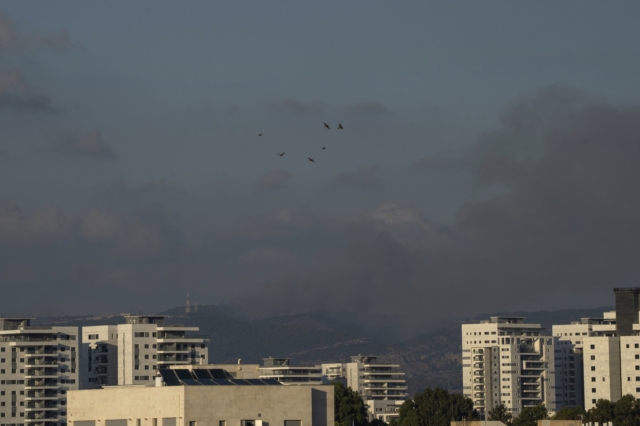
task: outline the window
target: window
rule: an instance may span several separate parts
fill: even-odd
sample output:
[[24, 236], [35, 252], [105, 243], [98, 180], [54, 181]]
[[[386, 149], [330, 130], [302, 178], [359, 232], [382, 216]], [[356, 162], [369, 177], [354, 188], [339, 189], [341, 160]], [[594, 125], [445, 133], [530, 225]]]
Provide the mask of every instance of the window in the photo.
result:
[[635, 359], [640, 359], [640, 355], [638, 354], [636, 354], [635, 357]]
[[596, 380], [595, 376], [594, 378], [593, 376], [591, 379], [592, 382], [595, 382]]
[[134, 376], [134, 380], [139, 380], [139, 376]]
[[189, 426], [196, 426], [196, 421], [189, 421]]
[[144, 346], [146, 350], [147, 349], [149, 348], [149, 344], [145, 344]]
[[134, 368], [135, 370], [139, 370], [139, 365], [135, 365]]
[[592, 399], [592, 403], [595, 404], [596, 404], [597, 400], [596, 399]]
[[590, 349], [595, 349], [595, 345], [591, 344], [593, 345], [590, 345]]
[[640, 346], [637, 342], [635, 345], [634, 343], [634, 348], [640, 348]]
[[592, 388], [592, 393], [596, 393], [596, 388]]
[[595, 355], [591, 355], [590, 359], [593, 360], [595, 360]]
[[596, 371], [596, 370], [595, 366], [591, 366], [591, 371]]
[[219, 422], [219, 426], [226, 426], [226, 420], [220, 420]]
[[157, 423], [157, 418], [153, 418], [152, 421], [152, 426], [158, 426]]
[[149, 365], [145, 365], [144, 368], [145, 370], [149, 370]]
[[636, 370], [640, 370], [640, 366], [636, 365], [635, 368]]
[[149, 359], [149, 355], [147, 354], [143, 357], [145, 357], [145, 359]]
[[141, 419], [136, 419], [136, 426], [141, 426]]
[[241, 426], [255, 426], [255, 421], [253, 420], [241, 420]]

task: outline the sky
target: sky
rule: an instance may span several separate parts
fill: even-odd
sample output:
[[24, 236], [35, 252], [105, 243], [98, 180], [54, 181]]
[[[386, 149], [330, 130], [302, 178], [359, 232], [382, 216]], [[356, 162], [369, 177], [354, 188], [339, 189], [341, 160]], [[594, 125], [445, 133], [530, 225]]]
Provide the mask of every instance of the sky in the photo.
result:
[[315, 312], [397, 322], [417, 332], [445, 318], [498, 311], [589, 307], [613, 303], [612, 287], [638, 284], [640, 227], [636, 184], [640, 181], [640, 52], [637, 1], [441, 2], [340, 1], [308, 2], [281, 1], [105, 2], [71, 1], [0, 2], [0, 311], [6, 315], [53, 315], [157, 311], [184, 303], [187, 291], [198, 304], [228, 303], [240, 314], [255, 317]]

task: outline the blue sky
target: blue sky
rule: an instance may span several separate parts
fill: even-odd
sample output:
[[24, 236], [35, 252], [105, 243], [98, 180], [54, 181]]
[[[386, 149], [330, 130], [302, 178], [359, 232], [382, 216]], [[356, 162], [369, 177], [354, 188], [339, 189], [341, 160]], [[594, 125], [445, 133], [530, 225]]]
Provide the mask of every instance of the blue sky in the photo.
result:
[[[5, 253], [0, 281], [16, 299], [38, 288], [40, 297], [2, 307], [17, 314], [79, 313], [82, 309], [61, 295], [83, 284], [87, 299], [112, 288], [102, 310], [162, 310], [190, 291], [203, 303], [235, 300], [248, 307], [247, 294], [275, 293], [283, 303], [278, 312], [321, 310], [304, 299], [315, 291], [339, 292], [326, 283], [307, 278], [318, 268], [341, 270], [334, 263], [362, 253], [349, 251], [350, 244], [381, 238], [407, 255], [409, 278], [393, 269], [365, 279], [374, 256], [348, 262], [361, 268], [328, 278], [349, 289], [338, 310], [358, 310], [357, 296], [376, 280], [378, 296], [402, 287], [423, 294], [441, 294], [439, 288], [475, 288], [476, 279], [497, 290], [530, 282], [516, 271], [545, 250], [517, 257], [522, 240], [510, 240], [514, 259], [502, 259], [499, 249], [484, 271], [456, 278], [458, 268], [474, 270], [470, 241], [491, 226], [467, 214], [493, 202], [527, 225], [557, 215], [558, 202], [531, 218], [517, 206], [533, 204], [534, 167], [521, 159], [537, 151], [536, 166], [571, 160], [554, 149], [558, 132], [572, 142], [590, 107], [605, 106], [619, 112], [619, 121], [639, 103], [640, 45], [636, 19], [640, 14], [639, 2], [451, 2], [329, 1], [139, 2], [33, 1], [0, 3], [0, 205], [0, 252]], [[635, 268], [618, 263], [587, 287], [571, 273], [582, 255], [565, 253], [565, 266], [542, 267], [537, 280], [550, 280], [555, 288], [572, 295], [567, 304], [594, 305], [616, 282], [635, 279]], [[419, 259], [431, 258], [445, 252], [455, 265], [431, 282]], [[371, 312], [392, 315], [405, 310], [399, 300]], [[538, 309], [554, 305], [542, 297], [513, 307]], [[597, 247], [593, 225], [574, 238]], [[602, 176], [611, 194], [633, 175], [620, 175], [621, 183]], [[636, 155], [631, 151], [609, 160], [613, 170], [620, 170], [622, 159]], [[625, 127], [605, 113], [611, 135]], [[567, 186], [566, 200], [585, 179]], [[620, 135], [620, 146], [627, 146], [631, 131]], [[513, 265], [521, 265], [507, 279], [501, 275]], [[452, 296], [444, 290], [434, 307]], [[627, 193], [609, 202], [627, 203]], [[593, 222], [620, 219], [593, 216]], [[504, 310], [497, 301], [486, 308]], [[559, 246], [552, 234], [546, 244]], [[567, 227], [577, 219], [567, 213]], [[484, 228], [469, 230], [468, 222]], [[445, 315], [434, 308], [433, 317]]]

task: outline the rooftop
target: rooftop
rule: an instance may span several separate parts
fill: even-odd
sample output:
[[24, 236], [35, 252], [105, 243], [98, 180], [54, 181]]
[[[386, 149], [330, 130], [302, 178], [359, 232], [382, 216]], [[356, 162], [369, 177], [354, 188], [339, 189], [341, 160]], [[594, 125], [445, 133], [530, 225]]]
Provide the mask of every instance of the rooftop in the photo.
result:
[[165, 386], [245, 386], [268, 385], [278, 386], [282, 384], [275, 379], [240, 379], [234, 378], [226, 371], [222, 369], [205, 369], [201, 368], [192, 370], [184, 369], [162, 369], [158, 370], [159, 373]]

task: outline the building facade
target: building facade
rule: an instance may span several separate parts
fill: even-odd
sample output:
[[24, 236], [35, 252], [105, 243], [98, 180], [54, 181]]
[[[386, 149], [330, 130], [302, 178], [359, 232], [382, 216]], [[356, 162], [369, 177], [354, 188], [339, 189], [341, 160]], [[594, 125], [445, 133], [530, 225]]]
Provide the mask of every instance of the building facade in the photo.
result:
[[401, 371], [399, 364], [380, 363], [376, 356], [359, 356], [351, 356], [351, 363], [340, 363], [322, 364], [322, 373], [327, 381], [339, 380], [360, 394], [367, 405], [370, 419], [376, 418], [388, 422], [393, 418], [398, 418], [399, 408], [408, 397], [405, 373]]
[[513, 415], [519, 415], [523, 408], [543, 403], [552, 412], [560, 408], [558, 404], [562, 397], [560, 384], [563, 376], [561, 364], [556, 363], [557, 338], [545, 335], [544, 330], [540, 324], [525, 324], [522, 317], [493, 317], [478, 324], [462, 324], [463, 395], [473, 400], [474, 408], [483, 414], [502, 403]]
[[154, 383], [157, 370], [172, 365], [195, 365], [208, 363], [208, 337], [188, 334], [199, 331], [199, 327], [186, 327], [181, 324], [165, 324], [165, 316], [139, 316], [125, 316], [126, 323], [112, 326], [95, 326], [83, 327], [83, 344], [82, 351], [86, 360], [82, 368], [87, 370], [83, 377], [83, 389], [95, 388], [105, 385], [150, 385]]
[[318, 385], [323, 384], [322, 369], [322, 365], [291, 365], [289, 358], [274, 358], [270, 357], [263, 359], [263, 364], [260, 368], [260, 378], [274, 379], [285, 385]]
[[[585, 318], [567, 325], [552, 325], [552, 335], [558, 338], [558, 344], [556, 362], [556, 368], [561, 367], [563, 373], [562, 378], [558, 385], [562, 387], [562, 394], [558, 402], [562, 401], [562, 405], [568, 407], [580, 406], [585, 408], [585, 378], [590, 370], [590, 364], [585, 370], [584, 359], [584, 350], [586, 341], [597, 337], [604, 338], [615, 336], [616, 332], [615, 312], [605, 312], [602, 318]], [[594, 377], [590, 375], [587, 379], [590, 383]], [[593, 400], [594, 395], [590, 395]], [[592, 346], [593, 342], [588, 344]]]
[[67, 420], [67, 391], [79, 389], [79, 351], [81, 340], [78, 327], [47, 327], [31, 326], [29, 318], [0, 318], [0, 425], [66, 426]]

